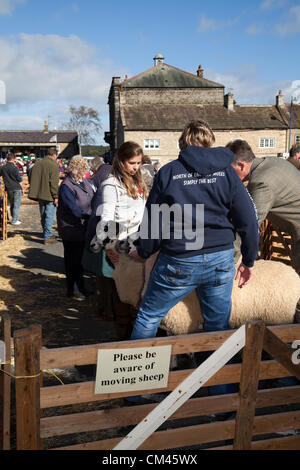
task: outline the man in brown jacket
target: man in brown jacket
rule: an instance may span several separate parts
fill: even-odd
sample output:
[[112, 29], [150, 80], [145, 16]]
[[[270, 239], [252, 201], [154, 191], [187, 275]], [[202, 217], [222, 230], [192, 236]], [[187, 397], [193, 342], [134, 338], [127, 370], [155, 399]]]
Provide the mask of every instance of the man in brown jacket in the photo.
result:
[[52, 228], [56, 213], [56, 209], [58, 201], [59, 168], [56, 161], [58, 154], [55, 148], [51, 148], [48, 153], [47, 157], [36, 162], [31, 172], [30, 184], [29, 199], [35, 200], [39, 202], [41, 221], [43, 232], [44, 244], [52, 243], [56, 241], [55, 237], [52, 232]]
[[296, 168], [284, 159], [273, 157], [256, 158], [251, 148], [247, 142], [242, 140], [236, 140], [227, 144], [227, 146], [235, 155], [233, 166], [239, 177], [244, 181], [248, 180], [248, 184], [247, 188], [254, 201], [257, 210], [259, 226], [266, 218], [272, 223], [272, 225], [280, 231], [290, 234], [292, 239], [292, 251], [291, 255], [293, 267], [300, 276], [300, 173]]

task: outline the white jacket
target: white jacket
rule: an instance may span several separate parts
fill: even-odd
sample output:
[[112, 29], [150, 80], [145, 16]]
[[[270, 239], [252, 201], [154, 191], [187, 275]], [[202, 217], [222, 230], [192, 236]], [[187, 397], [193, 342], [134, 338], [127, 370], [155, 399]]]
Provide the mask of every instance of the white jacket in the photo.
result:
[[102, 217], [96, 228], [96, 236], [100, 244], [103, 239], [103, 231], [108, 222], [112, 221], [117, 222], [122, 225], [123, 230], [118, 236], [119, 240], [124, 239], [136, 232], [142, 220], [146, 201], [142, 195], [138, 195], [138, 199], [133, 199], [127, 192], [123, 185], [113, 175], [104, 180], [101, 186], [103, 201], [97, 211], [97, 215]]

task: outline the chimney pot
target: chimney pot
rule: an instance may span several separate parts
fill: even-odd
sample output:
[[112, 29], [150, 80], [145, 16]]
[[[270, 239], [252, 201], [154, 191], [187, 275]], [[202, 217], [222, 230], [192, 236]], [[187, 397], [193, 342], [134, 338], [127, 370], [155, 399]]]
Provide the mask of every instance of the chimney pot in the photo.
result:
[[197, 70], [197, 76], [201, 78], [203, 78], [203, 73], [204, 71], [201, 65], [200, 64]]

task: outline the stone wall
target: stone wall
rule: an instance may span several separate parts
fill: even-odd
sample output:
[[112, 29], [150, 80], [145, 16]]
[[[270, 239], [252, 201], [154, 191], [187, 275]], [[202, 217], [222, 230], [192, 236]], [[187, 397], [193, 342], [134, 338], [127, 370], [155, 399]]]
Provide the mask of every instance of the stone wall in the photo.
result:
[[[224, 146], [232, 140], [240, 138], [247, 141], [257, 157], [272, 156], [277, 156], [277, 154], [285, 152], [286, 140], [286, 130], [271, 130], [263, 131], [260, 130], [256, 131], [231, 131], [215, 132], [216, 141], [214, 146]], [[144, 148], [144, 139], [160, 139], [160, 149], [144, 149], [144, 153], [148, 155], [153, 159], [159, 159], [161, 166], [178, 157], [179, 151], [178, 141], [182, 132], [154, 131], [125, 131], [124, 136], [124, 141], [131, 140], [135, 141]], [[269, 138], [275, 137], [276, 141], [276, 147], [273, 149], [259, 148], [259, 141], [260, 137]]]
[[[286, 151], [286, 130], [245, 130], [241, 131], [235, 130], [230, 131], [215, 132], [216, 142], [215, 146], [224, 146], [232, 140], [238, 139], [242, 139], [247, 141], [251, 147], [254, 153], [257, 157], [272, 156], [277, 156], [278, 153], [282, 153]], [[259, 138], [275, 138], [276, 142], [275, 148], [259, 148]]]
[[165, 88], [161, 89], [151, 88], [142, 88], [126, 89], [126, 88], [121, 91], [121, 95], [124, 101], [122, 101], [128, 105], [149, 104], [166, 104], [170, 105], [175, 104], [215, 104], [224, 105], [224, 88], [201, 88], [177, 89]]

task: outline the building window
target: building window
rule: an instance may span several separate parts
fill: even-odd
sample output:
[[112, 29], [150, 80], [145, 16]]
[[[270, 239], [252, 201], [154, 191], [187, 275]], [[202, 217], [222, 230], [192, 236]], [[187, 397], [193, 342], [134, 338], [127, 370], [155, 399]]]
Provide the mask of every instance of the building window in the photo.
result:
[[160, 139], [145, 139], [144, 142], [144, 149], [151, 150], [156, 150], [160, 149]]
[[276, 144], [275, 138], [260, 138], [259, 143], [259, 148], [275, 148]]
[[295, 142], [296, 144], [300, 144], [300, 135], [296, 135]]

